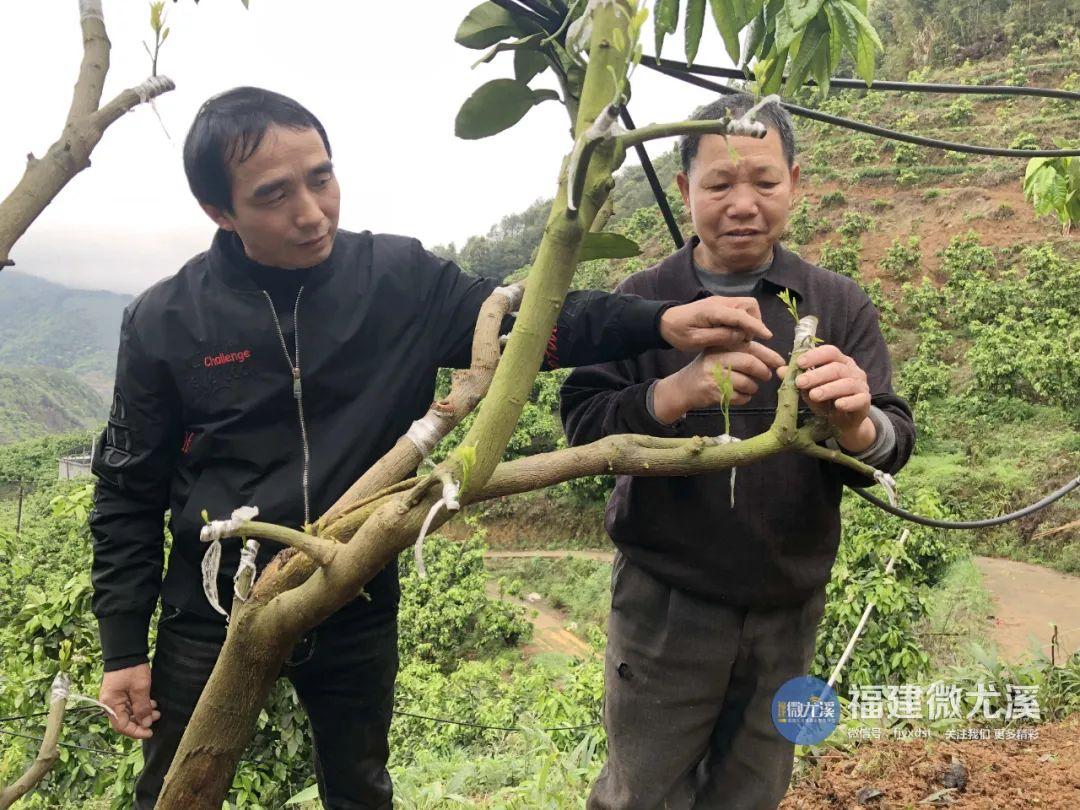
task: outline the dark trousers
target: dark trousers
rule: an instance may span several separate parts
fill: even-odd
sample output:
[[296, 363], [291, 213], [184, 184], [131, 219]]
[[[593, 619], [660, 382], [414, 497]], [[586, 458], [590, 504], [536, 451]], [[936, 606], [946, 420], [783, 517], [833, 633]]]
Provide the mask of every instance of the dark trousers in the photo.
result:
[[588, 799], [587, 810], [773, 810], [786, 793], [793, 765], [793, 745], [780, 735], [771, 721], [771, 704], [776, 691], [786, 680], [806, 674], [812, 657], [816, 629], [824, 607], [824, 588], [798, 607], [761, 609], [731, 607], [698, 599], [661, 583], [617, 553], [612, 573], [612, 603], [605, 660], [604, 721], [609, 743], [608, 759]]
[[[321, 626], [308, 633], [297, 645], [281, 674], [290, 679], [311, 722], [315, 755], [314, 767], [322, 804], [328, 810], [389, 810], [392, 805], [392, 784], [386, 767], [389, 751], [387, 740], [393, 705], [394, 683], [398, 665], [396, 614], [390, 613], [372, 623], [356, 629], [343, 622]], [[184, 730], [217, 659], [222, 643], [197, 637], [197, 633], [184, 632], [191, 624], [171, 619], [159, 623], [157, 647], [153, 661], [151, 694], [163, 716], [153, 727], [153, 737], [143, 743], [144, 767], [136, 786], [135, 810], [153, 809]]]

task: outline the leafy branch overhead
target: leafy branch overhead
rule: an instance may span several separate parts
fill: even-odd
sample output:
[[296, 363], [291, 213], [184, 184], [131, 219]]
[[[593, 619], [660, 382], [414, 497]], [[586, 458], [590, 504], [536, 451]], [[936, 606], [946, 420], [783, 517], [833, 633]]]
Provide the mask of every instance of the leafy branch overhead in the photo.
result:
[[1049, 158], [1040, 157], [1030, 160], [1027, 166], [1023, 187], [1025, 197], [1033, 203], [1037, 216], [1053, 214], [1060, 220], [1064, 234], [1069, 233], [1073, 225], [1080, 223], [1080, 158], [1074, 157]]
[[[867, 17], [867, 0], [657, 0], [652, 4], [639, 0], [628, 4], [632, 14], [626, 31], [633, 45], [618, 31], [611, 45], [627, 54], [633, 66], [642, 58], [638, 35], [651, 10], [654, 22], [655, 57], [659, 59], [665, 39], [683, 26], [687, 65], [695, 61], [708, 20], [712, 20], [732, 61], [757, 77], [758, 91], [763, 96], [781, 91], [791, 96], [812, 76], [823, 95], [829, 91], [831, 74], [836, 70], [845, 51], [851, 56], [859, 76], [869, 85], [874, 77], [876, 56], [883, 46]], [[465, 101], [456, 119], [457, 136], [470, 139], [485, 138], [513, 126], [541, 101], [556, 100], [566, 104], [574, 119], [585, 75], [583, 54], [590, 30], [591, 13], [598, 0], [580, 0], [571, 7], [561, 29], [548, 31], [533, 17], [515, 14], [495, 2], [484, 2], [474, 8], [460, 24], [455, 41], [471, 49], [487, 51], [476, 64], [493, 62], [501, 53], [513, 54], [514, 77], [486, 82]], [[530, 88], [530, 83], [551, 68], [563, 92]]]

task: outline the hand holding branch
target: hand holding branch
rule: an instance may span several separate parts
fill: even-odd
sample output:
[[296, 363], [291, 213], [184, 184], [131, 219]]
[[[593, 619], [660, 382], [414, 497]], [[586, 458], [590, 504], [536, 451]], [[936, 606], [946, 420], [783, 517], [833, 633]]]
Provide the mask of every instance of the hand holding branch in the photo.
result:
[[[869, 416], [871, 398], [866, 374], [853, 359], [831, 345], [820, 345], [808, 351], [798, 359], [798, 367], [803, 370], [795, 383], [803, 399], [815, 414], [823, 418], [839, 431], [838, 442], [849, 452], [861, 452], [872, 445], [876, 437], [876, 430]], [[783, 377], [788, 369], [784, 368], [779, 372]]]

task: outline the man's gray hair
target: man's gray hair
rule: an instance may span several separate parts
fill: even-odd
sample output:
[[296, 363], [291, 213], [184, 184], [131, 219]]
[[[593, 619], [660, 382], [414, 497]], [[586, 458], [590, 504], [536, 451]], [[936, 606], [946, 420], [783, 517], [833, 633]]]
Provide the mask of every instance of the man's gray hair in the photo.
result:
[[[769, 129], [776, 130], [780, 138], [784, 156], [789, 167], [794, 165], [796, 148], [794, 127], [790, 114], [779, 103], [771, 102], [757, 111], [754, 116]], [[719, 120], [727, 115], [733, 118], [741, 117], [759, 101], [752, 96], [742, 92], [723, 96], [695, 111], [689, 120]], [[683, 172], [688, 172], [698, 151], [702, 134], [687, 134], [680, 138], [679, 149]]]

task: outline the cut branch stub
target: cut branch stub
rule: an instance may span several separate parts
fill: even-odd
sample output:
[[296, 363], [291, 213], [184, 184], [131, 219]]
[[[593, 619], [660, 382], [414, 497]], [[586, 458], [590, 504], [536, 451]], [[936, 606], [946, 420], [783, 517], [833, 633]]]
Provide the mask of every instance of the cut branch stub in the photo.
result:
[[0, 268], [13, 265], [10, 253], [15, 244], [73, 177], [90, 165], [90, 156], [108, 127], [132, 108], [174, 88], [173, 81], [157, 75], [135, 87], [123, 91], [107, 104], [99, 107], [109, 63], [110, 45], [105, 27], [100, 0], [81, 0], [79, 4], [83, 39], [83, 56], [71, 103], [62, 133], [41, 159], [29, 160], [18, 184], [0, 204]]

